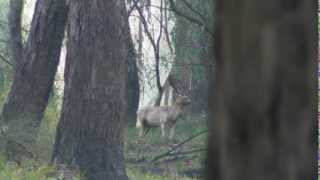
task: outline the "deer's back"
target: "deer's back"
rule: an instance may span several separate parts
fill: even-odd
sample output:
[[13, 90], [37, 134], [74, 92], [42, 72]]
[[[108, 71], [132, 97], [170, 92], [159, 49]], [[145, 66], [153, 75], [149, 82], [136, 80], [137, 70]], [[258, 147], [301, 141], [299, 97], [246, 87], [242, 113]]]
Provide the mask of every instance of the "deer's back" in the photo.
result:
[[164, 123], [167, 121], [175, 121], [178, 117], [180, 113], [179, 109], [169, 106], [161, 106], [157, 107], [147, 107], [143, 109], [141, 109], [138, 113], [139, 118], [142, 118], [143, 121], [147, 121], [148, 125], [153, 126], [158, 126], [162, 123]]

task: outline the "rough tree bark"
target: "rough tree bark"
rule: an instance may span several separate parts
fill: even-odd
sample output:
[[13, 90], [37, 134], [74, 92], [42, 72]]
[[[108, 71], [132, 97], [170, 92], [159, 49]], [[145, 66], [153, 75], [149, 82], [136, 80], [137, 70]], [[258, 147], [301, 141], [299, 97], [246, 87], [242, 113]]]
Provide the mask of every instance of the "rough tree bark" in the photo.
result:
[[53, 162], [79, 168], [85, 175], [86, 179], [91, 180], [126, 180], [127, 178], [125, 171], [123, 152], [123, 142], [122, 138], [123, 124], [125, 117], [125, 102], [127, 70], [127, 39], [128, 27], [127, 14], [124, 0], [70, 0], [69, 30], [67, 47], [69, 64], [69, 72], [64, 91], [64, 99], [60, 121], [58, 125], [56, 139], [52, 159]]
[[266, 1], [252, 0], [242, 0], [238, 1], [226, 0], [216, 0], [216, 20], [215, 49], [217, 64], [217, 74], [215, 96], [211, 96], [211, 130], [208, 159], [207, 179], [224, 180], [273, 180], [287, 179], [294, 180], [317, 179], [316, 163], [317, 151], [316, 137], [317, 133], [316, 108], [317, 101], [316, 90], [316, 56], [317, 50], [316, 21], [312, 18], [316, 16], [316, 1], [292, 0], [285, 1], [273, 0]]
[[[49, 95], [53, 85], [54, 78], [59, 60], [62, 41], [64, 33], [68, 9], [65, 0], [38, 0], [36, 6], [29, 35], [25, 47], [21, 47], [21, 16], [22, 4], [16, 5], [11, 0], [11, 11], [16, 11], [8, 15], [17, 17], [9, 17], [10, 33], [12, 40], [11, 47], [16, 64], [14, 77], [10, 92], [4, 105], [2, 115], [2, 119], [8, 126], [6, 137], [8, 144], [6, 149], [9, 160], [13, 156], [18, 157], [17, 153], [21, 150], [33, 151], [35, 140], [45, 108], [47, 104]], [[16, 34], [17, 38], [13, 38], [14, 34]], [[15, 2], [22, 3], [20, 0]], [[21, 147], [19, 150], [15, 148]], [[14, 144], [16, 146], [10, 146]]]

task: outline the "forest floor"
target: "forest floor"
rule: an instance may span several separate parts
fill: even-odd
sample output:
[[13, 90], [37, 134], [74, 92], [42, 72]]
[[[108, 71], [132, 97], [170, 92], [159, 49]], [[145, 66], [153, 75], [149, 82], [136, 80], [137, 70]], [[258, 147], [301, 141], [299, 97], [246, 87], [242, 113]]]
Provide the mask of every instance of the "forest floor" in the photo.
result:
[[203, 117], [197, 116], [192, 116], [187, 119], [178, 121], [176, 127], [175, 136], [171, 140], [162, 137], [160, 128], [151, 129], [150, 131], [143, 140], [139, 140], [138, 135], [138, 129], [131, 127], [126, 129], [125, 140], [125, 157], [128, 173], [132, 180], [182, 180], [201, 179], [205, 156], [206, 152], [205, 151], [207, 135], [206, 130], [206, 122]]
[[[205, 117], [197, 116], [189, 116], [188, 118], [179, 120], [177, 123], [174, 138], [170, 140], [161, 136], [160, 128], [152, 129], [142, 141], [139, 141], [138, 134], [139, 130], [133, 125], [125, 129], [124, 138], [124, 145], [125, 161], [128, 175], [130, 180], [200, 180], [202, 173], [204, 161], [206, 153], [205, 150], [207, 139], [206, 129], [207, 129]], [[39, 152], [37, 152], [38, 160], [36, 161], [32, 160], [24, 162], [21, 166], [6, 163], [5, 158], [0, 155], [0, 180], [4, 179], [11, 180], [21, 180], [25, 179], [32, 180], [56, 180], [61, 173], [65, 175], [65, 172], [58, 170], [56, 167], [48, 165], [49, 163], [55, 136], [55, 130], [59, 117], [60, 110], [56, 108], [56, 104], [52, 102], [47, 109], [39, 134], [38, 145]], [[80, 178], [72, 178], [76, 180]]]

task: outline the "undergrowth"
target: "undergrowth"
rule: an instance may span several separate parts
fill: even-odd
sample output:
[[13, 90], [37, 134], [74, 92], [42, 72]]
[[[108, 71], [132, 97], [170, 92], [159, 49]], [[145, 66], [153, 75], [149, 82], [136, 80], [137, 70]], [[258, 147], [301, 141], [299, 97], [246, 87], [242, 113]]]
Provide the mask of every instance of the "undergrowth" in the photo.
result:
[[[124, 131], [124, 154], [126, 161], [127, 169], [127, 173], [130, 180], [196, 180], [179, 173], [190, 169], [198, 169], [202, 168], [203, 161], [205, 153], [202, 152], [191, 155], [189, 159], [187, 158], [174, 161], [169, 165], [160, 163], [157, 165], [152, 165], [153, 168], [157, 168], [163, 172], [161, 173], [155, 173], [147, 169], [143, 170], [134, 164], [127, 161], [130, 160], [136, 160], [142, 157], [147, 161], [158, 155], [167, 151], [173, 146], [195, 134], [206, 129], [206, 121], [198, 116], [191, 116], [187, 119], [181, 119], [177, 124], [174, 138], [171, 140], [161, 137], [160, 128], [152, 129], [142, 142], [138, 142], [138, 130], [134, 127], [127, 127]], [[52, 96], [50, 100], [42, 121], [37, 142], [37, 161], [32, 160], [24, 162], [19, 165], [12, 163], [7, 163], [4, 157], [0, 155], [0, 180], [59, 180], [59, 176], [63, 177], [56, 167], [49, 165], [50, 159], [55, 138], [56, 128], [59, 119], [61, 108], [61, 97]], [[182, 147], [182, 151], [201, 147], [205, 147], [206, 139], [206, 135], [202, 135], [187, 143]], [[3, 104], [9, 89], [7, 85], [0, 95], [0, 108]], [[169, 157], [161, 159], [161, 161], [166, 161]], [[81, 179], [78, 177], [74, 177], [74, 180]]]

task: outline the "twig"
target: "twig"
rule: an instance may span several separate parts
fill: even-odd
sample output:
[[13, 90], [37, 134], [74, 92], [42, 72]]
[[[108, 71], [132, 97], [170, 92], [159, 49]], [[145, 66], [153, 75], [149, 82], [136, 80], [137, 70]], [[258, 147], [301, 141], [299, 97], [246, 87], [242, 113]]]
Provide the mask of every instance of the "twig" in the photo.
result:
[[172, 66], [206, 66], [204, 67], [211, 66], [215, 66], [213, 64], [203, 63], [204, 64], [200, 63], [178, 63], [180, 64], [175, 64]]
[[208, 149], [204, 148], [197, 148], [199, 149], [195, 149], [187, 151], [179, 152], [175, 153], [171, 153], [167, 156], [171, 156], [184, 155], [190, 154], [198, 152], [206, 151]]
[[[164, 28], [166, 40], [171, 53], [173, 54], [174, 52], [171, 42], [170, 37], [168, 30], [168, 20], [169, 22], [168, 17], [168, 11], [166, 10], [164, 11], [165, 15], [164, 13], [165, 18], [164, 23], [165, 28]], [[167, 1], [163, 1], [165, 2], [165, 8], [167, 8]]]
[[203, 134], [208, 132], [208, 130], [203, 130], [205, 131], [202, 131], [193, 135], [190, 137], [189, 137], [183, 141], [172, 148], [168, 151], [157, 156], [152, 159], [151, 162], [154, 162], [166, 156], [168, 156], [177, 149], [193, 139]]
[[12, 67], [14, 67], [14, 64], [7, 60], [4, 56], [0, 54], [0, 59]]
[[203, 22], [203, 23], [207, 24], [207, 20], [204, 15], [203, 15], [193, 7], [190, 3], [185, 0], [181, 0], [185, 5], [187, 7], [193, 12], [200, 17], [200, 18]]
[[[168, 11], [171, 11], [175, 13], [175, 15], [179, 16], [187, 20], [200, 26], [204, 26], [206, 32], [213, 36], [213, 33], [208, 26], [206, 21], [204, 21], [202, 17], [200, 17], [202, 19], [200, 20], [194, 17], [188, 15], [178, 10], [173, 0], [169, 0], [169, 5], [172, 7], [168, 8], [165, 8], [154, 5], [148, 5], [151, 7], [161, 9]], [[130, 7], [129, 10], [132, 11], [131, 9], [132, 7]], [[132, 6], [134, 7], [135, 5]], [[145, 6], [147, 6], [146, 4]], [[197, 15], [199, 16], [199, 14]], [[200, 15], [202, 16], [204, 15]]]
[[127, 20], [131, 15], [131, 14], [135, 8], [135, 6], [133, 5], [128, 9], [127, 14]]
[[195, 149], [187, 151], [172, 153], [167, 154], [166, 156], [162, 156], [162, 157], [156, 160], [159, 162], [154, 161], [153, 162], [153, 163], [158, 164], [162, 162], [164, 161], [160, 161], [160, 162], [157, 160], [167, 157], [174, 157], [170, 160], [177, 159], [179, 159], [180, 156], [180, 158], [183, 157], [187, 157], [186, 155], [195, 153], [202, 152], [208, 150], [205, 148], [197, 148], [199, 149]]
[[[163, 11], [161, 8], [160, 13], [160, 22], [159, 26], [160, 30], [159, 35], [157, 39], [157, 52], [156, 54], [157, 56], [155, 60], [156, 64], [155, 67], [156, 71], [156, 75], [157, 85], [160, 96], [158, 100], [157, 105], [160, 104], [162, 93], [163, 90], [161, 85], [160, 74], [160, 56], [160, 41], [162, 36], [163, 28]], [[160, 7], [163, 8], [163, 0], [160, 0]]]
[[[158, 90], [160, 93], [161, 94], [163, 90], [162, 90], [160, 78], [159, 64], [160, 56], [159, 54], [160, 50], [160, 41], [162, 34], [162, 8], [160, 13], [161, 17], [160, 30], [159, 35], [156, 42], [155, 39], [154, 41], [152, 34], [151, 36], [151, 32], [149, 30], [147, 21], [144, 16], [142, 10], [139, 6], [138, 3], [140, 1], [136, 0], [133, 0], [133, 5], [139, 13], [141, 22], [142, 22], [145, 32], [153, 48], [155, 58], [155, 62], [156, 78], [157, 86]], [[162, 0], [161, 1], [161, 9], [162, 7]]]
[[[172, 45], [170, 41], [168, 29], [167, 23], [163, 24], [162, 23], [162, 28], [164, 32], [166, 37], [167, 43], [170, 49], [170, 52], [173, 53], [173, 50]], [[152, 16], [156, 21], [160, 23], [161, 21], [159, 18], [152, 14]], [[139, 18], [141, 17], [135, 16], [133, 16]]]
[[145, 19], [142, 11], [138, 4], [139, 1], [137, 0], [133, 0], [134, 5], [133, 3], [133, 5], [137, 10], [139, 14], [140, 18], [141, 21], [144, 27], [145, 31], [146, 34], [149, 40], [152, 45], [154, 50], [156, 51], [156, 43], [153, 38], [149, 30], [148, 25], [146, 19]]
[[213, 32], [211, 32], [211, 31], [206, 23], [199, 20], [193, 17], [188, 16], [183, 13], [177, 9], [175, 2], [173, 0], [169, 0], [169, 1], [171, 12], [172, 10], [175, 14], [184, 18], [199, 25], [204, 27], [207, 32], [212, 36], [213, 36]]

